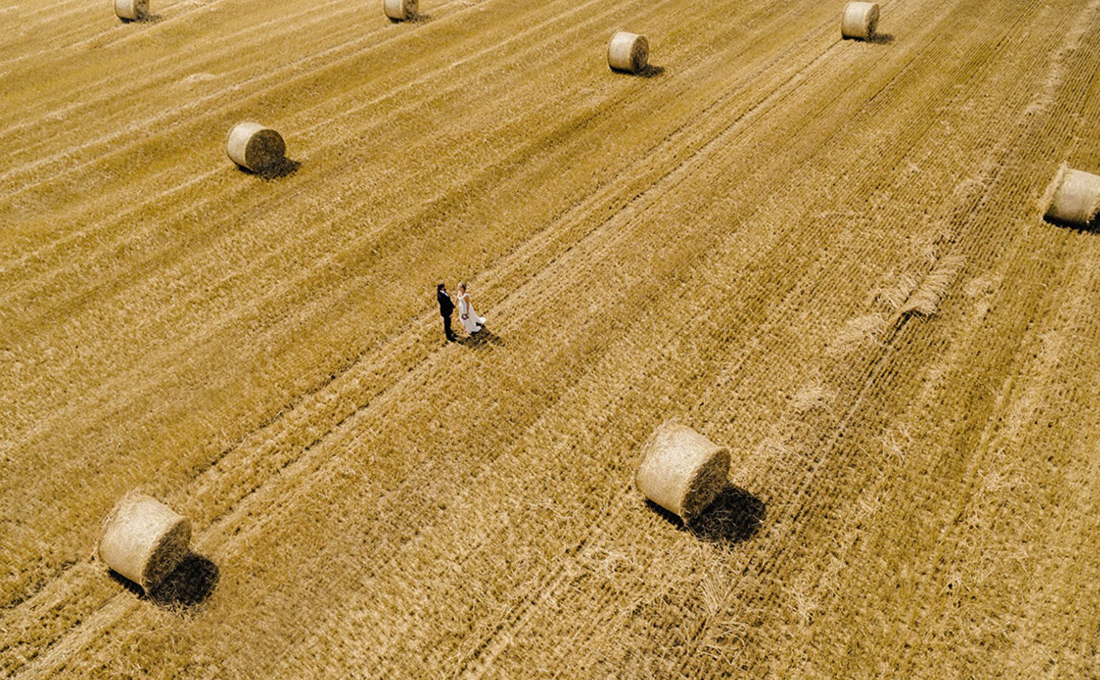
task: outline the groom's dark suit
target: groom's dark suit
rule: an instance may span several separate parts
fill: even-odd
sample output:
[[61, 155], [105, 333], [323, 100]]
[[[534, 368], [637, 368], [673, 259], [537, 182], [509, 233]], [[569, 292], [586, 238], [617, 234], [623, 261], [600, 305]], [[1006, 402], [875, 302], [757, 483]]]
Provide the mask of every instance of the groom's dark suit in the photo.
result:
[[451, 328], [451, 316], [454, 310], [454, 305], [449, 295], [444, 290], [437, 290], [437, 299], [440, 309], [440, 313], [443, 318], [445, 335], [448, 340], [454, 340], [455, 336]]

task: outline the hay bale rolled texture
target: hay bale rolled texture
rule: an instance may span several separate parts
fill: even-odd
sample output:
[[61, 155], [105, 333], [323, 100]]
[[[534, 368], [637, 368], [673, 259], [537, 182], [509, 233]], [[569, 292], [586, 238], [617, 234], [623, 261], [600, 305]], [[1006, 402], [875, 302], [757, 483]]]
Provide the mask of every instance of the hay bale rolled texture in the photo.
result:
[[108, 517], [98, 548], [99, 558], [111, 569], [139, 585], [147, 592], [158, 584], [173, 571], [188, 554], [191, 529], [188, 520], [154, 498], [132, 491], [122, 498]]
[[648, 39], [644, 36], [627, 32], [616, 32], [611, 39], [608, 48], [608, 63], [612, 70], [636, 74], [646, 69], [648, 65], [649, 49]]
[[418, 10], [418, 4], [417, 0], [384, 0], [384, 12], [388, 18], [394, 21], [403, 21], [410, 20], [416, 17]]
[[643, 447], [642, 460], [636, 475], [636, 487], [649, 499], [688, 522], [698, 516], [716, 497], [726, 485], [730, 463], [729, 449], [715, 444], [701, 434], [683, 425], [667, 423], [659, 427]]
[[228, 136], [227, 143], [227, 155], [238, 165], [254, 172], [261, 172], [276, 167], [284, 161], [286, 148], [284, 140], [276, 131], [254, 122], [242, 122], [233, 127]]
[[878, 3], [860, 2], [849, 2], [845, 8], [842, 20], [842, 38], [849, 38], [867, 40], [873, 40], [879, 17], [879, 7]]
[[1055, 189], [1050, 203], [1045, 214], [1045, 218], [1052, 221], [1082, 226], [1089, 226], [1100, 211], [1100, 176], [1063, 167], [1055, 181]]
[[145, 18], [148, 14], [148, 0], [114, 0], [114, 5], [116, 14], [119, 18], [130, 21], [139, 20]]

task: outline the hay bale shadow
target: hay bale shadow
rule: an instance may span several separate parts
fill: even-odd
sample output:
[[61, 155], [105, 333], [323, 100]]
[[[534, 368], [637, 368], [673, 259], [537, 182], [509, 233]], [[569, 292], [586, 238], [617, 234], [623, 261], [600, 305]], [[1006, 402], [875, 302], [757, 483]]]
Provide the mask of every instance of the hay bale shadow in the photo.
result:
[[691, 523], [687, 524], [677, 515], [648, 500], [647, 504], [679, 530], [689, 532], [704, 542], [726, 545], [735, 545], [751, 539], [760, 529], [766, 516], [766, 504], [751, 493], [728, 482], [712, 503]]
[[1100, 234], [1100, 217], [1092, 219], [1087, 225], [1083, 225], [1073, 222], [1044, 216], [1044, 221], [1055, 226], [1083, 235], [1093, 235]]
[[638, 77], [649, 79], [656, 78], [662, 75], [667, 71], [663, 66], [648, 65], [635, 75]]
[[391, 24], [401, 24], [403, 23], [418, 24], [426, 23], [432, 20], [431, 14], [425, 13], [414, 13], [409, 15], [406, 19], [396, 19], [391, 17], [387, 17]]
[[182, 561], [180, 565], [149, 593], [150, 600], [161, 606], [186, 609], [197, 607], [207, 601], [212, 594], [220, 577], [220, 570], [214, 562], [203, 556], [192, 552]]
[[301, 166], [300, 162], [285, 157], [282, 162], [260, 172], [254, 173], [246, 169], [246, 171], [257, 176], [266, 181], [271, 181], [287, 177], [296, 173]]
[[135, 19], [120, 18], [120, 21], [125, 24], [138, 23], [138, 24], [143, 23], [153, 24], [161, 22], [163, 19], [163, 15], [154, 13], [152, 14], [143, 14]]
[[892, 34], [884, 33], [879, 33], [875, 32], [868, 42], [875, 44], [884, 45], [893, 43], [896, 37]]
[[458, 344], [475, 349], [482, 349], [494, 346], [503, 346], [507, 343], [502, 338], [491, 331], [484, 325], [480, 331], [472, 335], [461, 337], [457, 340]]
[[207, 601], [212, 594], [221, 575], [218, 567], [212, 560], [191, 551], [181, 562], [178, 567], [147, 593], [137, 584], [112, 571], [110, 577], [140, 599], [148, 601], [163, 608], [184, 611], [195, 609]]

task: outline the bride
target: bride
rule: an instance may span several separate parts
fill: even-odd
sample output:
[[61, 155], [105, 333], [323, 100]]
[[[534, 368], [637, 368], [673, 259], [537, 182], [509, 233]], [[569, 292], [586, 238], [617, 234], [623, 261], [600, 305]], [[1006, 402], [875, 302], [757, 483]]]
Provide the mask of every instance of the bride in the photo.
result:
[[458, 295], [458, 309], [463, 326], [468, 333], [473, 334], [481, 330], [486, 320], [484, 317], [478, 316], [471, 303], [465, 282], [460, 282], [457, 287]]

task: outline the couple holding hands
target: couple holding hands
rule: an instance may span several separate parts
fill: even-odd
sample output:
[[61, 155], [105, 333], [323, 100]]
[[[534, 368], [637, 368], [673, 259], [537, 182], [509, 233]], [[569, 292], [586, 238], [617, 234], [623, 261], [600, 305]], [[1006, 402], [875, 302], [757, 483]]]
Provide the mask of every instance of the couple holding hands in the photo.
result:
[[[481, 331], [486, 319], [477, 315], [471, 303], [465, 282], [460, 282], [457, 287], [458, 309], [461, 321], [467, 333], [472, 335]], [[438, 283], [437, 288], [437, 299], [443, 319], [445, 334], [448, 341], [453, 341], [457, 339], [451, 328], [451, 316], [455, 308], [455, 304], [446, 289], [444, 283]]]

